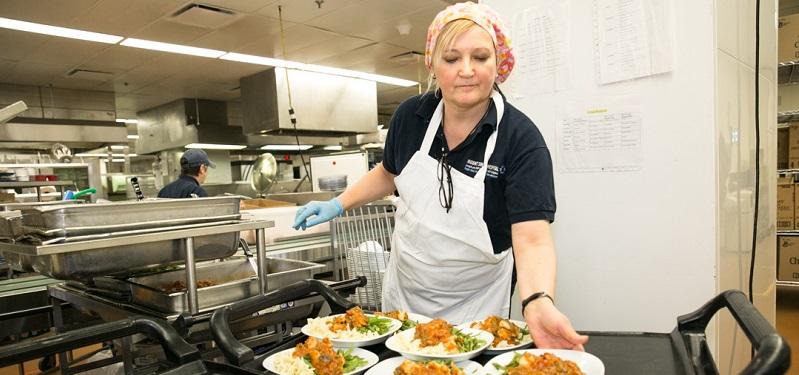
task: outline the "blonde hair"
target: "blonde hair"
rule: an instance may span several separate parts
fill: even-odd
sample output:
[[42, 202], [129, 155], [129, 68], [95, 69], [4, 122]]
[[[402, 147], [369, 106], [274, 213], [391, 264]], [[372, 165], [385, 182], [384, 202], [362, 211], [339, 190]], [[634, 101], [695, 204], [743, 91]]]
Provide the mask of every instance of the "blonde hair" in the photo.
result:
[[[436, 40], [436, 42], [431, 55], [431, 67], [428, 76], [427, 92], [432, 89], [437, 90], [438, 86], [437, 82], [434, 83], [434, 73], [436, 65], [440, 62], [442, 53], [453, 45], [456, 38], [464, 33], [474, 27], [481, 27], [476, 23], [468, 19], [456, 19], [446, 24], [442, 29]], [[495, 57], [496, 55], [496, 46], [494, 46], [495, 50]]]

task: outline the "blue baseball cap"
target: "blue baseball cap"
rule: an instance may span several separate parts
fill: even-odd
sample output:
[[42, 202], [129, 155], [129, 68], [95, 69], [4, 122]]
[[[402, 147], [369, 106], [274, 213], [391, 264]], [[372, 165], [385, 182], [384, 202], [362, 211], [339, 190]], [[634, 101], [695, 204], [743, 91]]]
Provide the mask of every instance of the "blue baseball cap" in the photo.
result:
[[212, 168], [216, 168], [216, 164], [210, 161], [207, 154], [204, 150], [200, 149], [190, 149], [185, 151], [180, 159], [180, 163], [182, 167], [197, 167], [201, 165], [206, 165]]

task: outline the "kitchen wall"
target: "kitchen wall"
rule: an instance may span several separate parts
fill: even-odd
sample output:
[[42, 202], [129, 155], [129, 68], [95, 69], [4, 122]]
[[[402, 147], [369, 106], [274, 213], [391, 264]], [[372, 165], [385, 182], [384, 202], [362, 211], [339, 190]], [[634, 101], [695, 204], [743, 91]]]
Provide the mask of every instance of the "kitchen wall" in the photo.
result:
[[[563, 30], [556, 35], [563, 45], [550, 44], [564, 51], [560, 69], [556, 60], [535, 59], [546, 52], [517, 56], [517, 67], [503, 88], [511, 103], [531, 117], [543, 134], [553, 155], [558, 209], [553, 229], [558, 257], [558, 305], [580, 330], [669, 332], [675, 327], [677, 316], [693, 311], [724, 289], [746, 289], [752, 232], [754, 173], [754, 36], [755, 0], [679, 0], [646, 2], [642, 4], [666, 4], [665, 18], [670, 18], [671, 66], [665, 73], [601, 85], [597, 72], [594, 7], [600, 1], [584, 2], [486, 0], [511, 24], [530, 26], [535, 33], [545, 33], [549, 27]], [[756, 306], [770, 322], [774, 322], [775, 224], [776, 104], [776, 0], [762, 1], [761, 26], [761, 175], [755, 295]], [[615, 171], [578, 171], [559, 143], [559, 120], [589, 113], [593, 109], [615, 111], [628, 109], [641, 115], [641, 148], [637, 168]], [[746, 338], [734, 329], [728, 315], [723, 315], [708, 328], [708, 336], [721, 373], [738, 372], [750, 356]], [[554, 81], [544, 81], [548, 72], [557, 72]], [[513, 40], [522, 43], [531, 41], [517, 35]], [[532, 45], [516, 44], [521, 52]], [[655, 63], [666, 62], [667, 54]], [[548, 83], [551, 90], [540, 88]]]

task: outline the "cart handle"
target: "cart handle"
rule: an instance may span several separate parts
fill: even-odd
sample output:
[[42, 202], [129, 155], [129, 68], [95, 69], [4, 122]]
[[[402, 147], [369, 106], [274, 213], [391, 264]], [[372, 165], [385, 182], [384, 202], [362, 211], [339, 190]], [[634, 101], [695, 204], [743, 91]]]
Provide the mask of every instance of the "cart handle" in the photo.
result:
[[[755, 349], [755, 354], [750, 362], [741, 373], [742, 375], [781, 374], [785, 373], [790, 366], [790, 348], [787, 343], [747, 299], [745, 295], [739, 290], [728, 290], [718, 295], [694, 312], [678, 317], [678, 329], [687, 347], [700, 348], [706, 345], [704, 333], [709, 322], [718, 310], [725, 307], [729, 310]], [[703, 368], [701, 356], [704, 350], [690, 351], [692, 364], [696, 370]]]
[[[210, 319], [210, 328], [212, 336], [229, 363], [239, 366], [254, 360], [254, 351], [237, 340], [231, 331], [229, 323], [234, 320], [240, 319], [267, 308], [306, 297], [314, 292], [323, 296], [334, 313], [341, 313], [357, 305], [347, 300], [330, 287], [318, 280], [303, 280], [273, 291], [261, 296], [252, 297], [230, 305], [215, 310]], [[360, 276], [354, 279], [336, 285], [344, 285], [350, 287], [363, 287], [366, 283], [366, 277]]]
[[139, 333], [143, 333], [159, 341], [169, 361], [181, 365], [200, 359], [200, 354], [198, 350], [183, 340], [171, 326], [159, 319], [137, 316], [122, 320], [101, 324], [65, 332], [54, 336], [38, 339], [30, 340], [0, 348], [0, 367], [9, 366], [48, 355], [63, 352], [101, 342], [124, 337]]

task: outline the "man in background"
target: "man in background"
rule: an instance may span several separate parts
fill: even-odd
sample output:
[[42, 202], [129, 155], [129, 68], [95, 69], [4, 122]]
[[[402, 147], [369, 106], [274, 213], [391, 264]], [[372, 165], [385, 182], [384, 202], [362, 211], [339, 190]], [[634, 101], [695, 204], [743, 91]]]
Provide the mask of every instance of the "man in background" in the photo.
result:
[[215, 168], [215, 164], [209, 160], [206, 152], [200, 149], [189, 149], [180, 157], [181, 170], [181, 174], [178, 179], [163, 187], [158, 194], [158, 198], [177, 198], [208, 197], [207, 193], [200, 185], [206, 181], [208, 173], [208, 167]]

